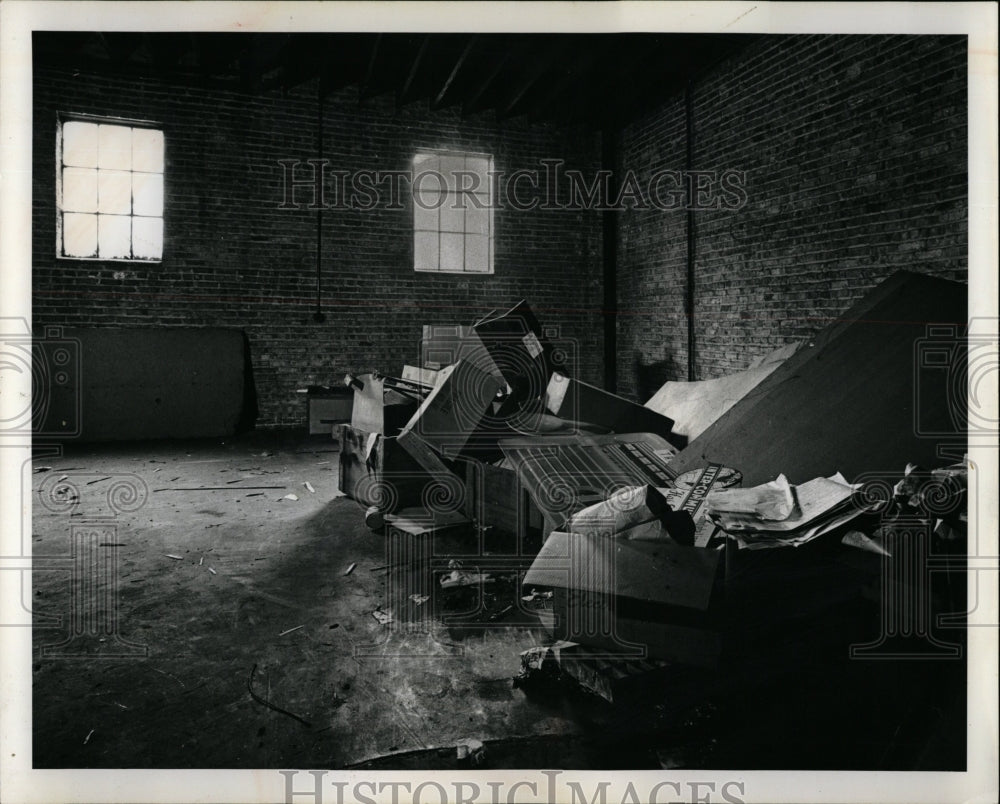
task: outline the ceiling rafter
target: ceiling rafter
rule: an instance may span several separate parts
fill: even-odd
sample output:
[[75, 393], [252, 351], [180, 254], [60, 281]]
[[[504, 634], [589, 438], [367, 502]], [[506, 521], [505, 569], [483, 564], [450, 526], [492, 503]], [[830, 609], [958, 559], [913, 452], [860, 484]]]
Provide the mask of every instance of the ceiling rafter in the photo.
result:
[[34, 32], [35, 64], [96, 75], [117, 74], [129, 80], [147, 78], [185, 86], [224, 87], [251, 94], [285, 93], [316, 80], [320, 97], [353, 85], [361, 101], [393, 91], [397, 108], [423, 98], [431, 109], [458, 108], [464, 116], [491, 110], [500, 120], [524, 116], [529, 121], [593, 127], [620, 126], [682, 90], [688, 74], [699, 75], [758, 37], [754, 35], [653, 33], [596, 34], [426, 33], [392, 32], [342, 33], [226, 32]]
[[402, 86], [397, 93], [397, 108], [401, 107], [411, 100], [410, 91], [425, 55], [431, 40], [430, 34], [424, 36], [405, 78]]
[[367, 99], [371, 90], [372, 81], [375, 74], [375, 66], [377, 62], [383, 34], [379, 31], [373, 40], [364, 77], [361, 82], [359, 96], [361, 100]]
[[543, 53], [539, 55], [535, 63], [528, 71], [523, 81], [518, 84], [508, 100], [499, 111], [499, 116], [503, 118], [510, 117], [512, 112], [529, 92], [535, 87], [546, 74], [557, 60], [563, 56], [566, 50], [566, 44], [561, 44], [544, 49]]
[[443, 101], [473, 49], [478, 41], [478, 35], [472, 35], [468, 40], [450, 72], [432, 101], [431, 108], [436, 110], [442, 107]]
[[477, 105], [484, 94], [497, 77], [511, 56], [511, 50], [506, 50], [501, 57], [496, 60], [493, 65], [488, 71], [484, 79], [480, 81], [478, 87], [463, 103], [463, 116], [467, 116], [479, 109]]

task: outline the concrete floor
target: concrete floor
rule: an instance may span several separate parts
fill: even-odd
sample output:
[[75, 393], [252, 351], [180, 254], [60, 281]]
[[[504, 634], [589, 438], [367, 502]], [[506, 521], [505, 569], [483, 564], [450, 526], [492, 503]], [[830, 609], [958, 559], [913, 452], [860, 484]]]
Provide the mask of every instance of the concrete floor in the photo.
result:
[[[100, 533], [101, 557], [118, 551], [118, 582], [100, 584], [100, 594], [117, 585], [119, 607], [117, 633], [103, 633], [107, 608], [86, 591], [77, 605], [98, 617], [94, 626], [81, 625], [79, 638], [59, 648], [71, 631], [66, 625], [46, 626], [45, 616], [66, 617], [73, 605], [70, 563], [34, 574], [34, 762], [37, 767], [338, 767], [389, 754], [454, 745], [458, 740], [570, 734], [579, 730], [570, 718], [540, 709], [511, 685], [522, 650], [539, 642], [540, 632], [527, 627], [488, 628], [472, 636], [447, 632], [437, 623], [415, 634], [405, 621], [381, 626], [371, 614], [380, 604], [386, 609], [390, 573], [375, 568], [386, 564], [385, 538], [366, 529], [358, 504], [337, 492], [337, 443], [303, 436], [274, 435], [229, 442], [134, 444], [77, 449], [35, 477], [34, 554], [69, 555], [72, 529], [96, 522]], [[120, 480], [144, 483], [145, 503], [108, 520], [107, 490]], [[80, 491], [76, 507], [51, 504], [53, 487], [62, 475]], [[254, 666], [254, 692], [299, 719], [266, 708], [251, 697], [247, 685]], [[203, 486], [233, 486], [221, 491], [168, 491]], [[242, 490], [251, 486], [281, 486], [277, 489]], [[101, 658], [134, 651], [131, 657]]]
[[[468, 737], [486, 742], [490, 767], [629, 768], [690, 767], [954, 769], [964, 758], [962, 668], [944, 667], [912, 676], [912, 668], [836, 663], [816, 654], [774, 685], [779, 697], [737, 687], [719, 711], [702, 680], [680, 672], [635, 712], [611, 707], [593, 697], [525, 692], [510, 682], [520, 669], [519, 652], [546, 639], [536, 622], [509, 617], [494, 623], [445, 626], [439, 598], [418, 607], [395, 591], [429, 591], [434, 581], [387, 572], [386, 538], [365, 528], [362, 508], [337, 492], [337, 442], [293, 433], [273, 433], [235, 439], [72, 447], [60, 458], [38, 458], [33, 477], [33, 747], [35, 768], [447, 768], [455, 766], [455, 744]], [[371, 614], [377, 607], [393, 611], [397, 622], [383, 626]], [[117, 573], [101, 568], [117, 555]], [[73, 544], [89, 546], [72, 560]]]

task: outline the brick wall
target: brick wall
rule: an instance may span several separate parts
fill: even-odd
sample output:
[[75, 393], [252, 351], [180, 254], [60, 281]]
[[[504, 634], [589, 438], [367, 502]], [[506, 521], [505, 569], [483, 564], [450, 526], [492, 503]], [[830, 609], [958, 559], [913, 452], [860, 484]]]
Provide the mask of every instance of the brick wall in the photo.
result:
[[[244, 329], [249, 337], [261, 412], [258, 427], [305, 425], [305, 405], [296, 387], [337, 382], [346, 371], [395, 371], [417, 358], [422, 323], [469, 323], [486, 311], [527, 298], [542, 322], [578, 344], [578, 376], [597, 383], [602, 375], [600, 220], [598, 212], [496, 210], [495, 276], [418, 275], [412, 268], [412, 214], [409, 209], [333, 209], [323, 212], [322, 281], [326, 322], [314, 323], [317, 213], [306, 208], [282, 210], [284, 171], [278, 160], [317, 158], [315, 87], [263, 95], [176, 85], [154, 80], [75, 75], [36, 64], [34, 86], [33, 325], [96, 326], [220, 326]], [[161, 264], [57, 260], [54, 195], [56, 114], [61, 111], [153, 120], [163, 125], [167, 147], [164, 256]], [[420, 102], [396, 111], [391, 96], [360, 103], [355, 87], [325, 98], [323, 155], [332, 171], [408, 169], [415, 149], [429, 147], [493, 153], [497, 171], [539, 168], [539, 159], [556, 158], [587, 173], [597, 170], [600, 142], [594, 134], [481, 116], [464, 120], [453, 110], [431, 112]], [[295, 196], [306, 205], [312, 200], [308, 188]]]
[[[693, 86], [693, 169], [745, 171], [746, 204], [741, 209], [695, 210], [695, 361], [698, 380], [742, 369], [756, 356], [819, 329], [893, 271], [904, 269], [964, 280], [967, 275], [967, 201], [966, 40], [962, 36], [823, 36], [765, 37], [697, 79]], [[619, 217], [619, 391], [644, 401], [665, 379], [687, 379], [687, 323], [684, 313], [687, 249], [686, 211], [631, 210]], [[657, 169], [685, 169], [685, 101], [681, 96], [623, 129], [621, 162], [645, 180]]]

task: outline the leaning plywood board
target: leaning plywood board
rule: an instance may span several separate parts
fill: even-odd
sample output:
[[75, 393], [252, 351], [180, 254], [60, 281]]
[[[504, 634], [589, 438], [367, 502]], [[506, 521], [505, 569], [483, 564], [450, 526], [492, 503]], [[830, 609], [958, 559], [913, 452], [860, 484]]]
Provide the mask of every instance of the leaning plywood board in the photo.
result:
[[797, 349], [798, 343], [781, 348], [762, 359], [759, 364], [742, 371], [719, 378], [693, 382], [673, 381], [665, 383], [643, 406], [674, 420], [672, 437], [693, 440], [782, 364]]
[[44, 385], [35, 391], [46, 404], [32, 404], [34, 437], [72, 438], [81, 441], [105, 441], [226, 436], [253, 422], [256, 410], [248, 339], [240, 330], [206, 327], [168, 327], [132, 328], [95, 327], [61, 330], [55, 338], [38, 339], [33, 346], [38, 377]]
[[[849, 482], [866, 472], [901, 472], [908, 461], [936, 466], [939, 446], [960, 448], [967, 438], [961, 411], [955, 407], [954, 382], [966, 360], [961, 341], [967, 321], [966, 284], [900, 271], [873, 290], [833, 323], [821, 331], [678, 454], [670, 466], [679, 473], [713, 461], [742, 471], [745, 487], [767, 482], [783, 472], [793, 484], [842, 472]], [[931, 352], [945, 360], [946, 366], [928, 366], [923, 356]]]

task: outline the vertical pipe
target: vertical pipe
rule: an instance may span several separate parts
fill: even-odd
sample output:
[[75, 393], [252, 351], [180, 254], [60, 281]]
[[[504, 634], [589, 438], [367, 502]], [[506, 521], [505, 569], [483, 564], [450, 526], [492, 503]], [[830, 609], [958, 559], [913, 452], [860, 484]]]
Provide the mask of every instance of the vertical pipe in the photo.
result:
[[607, 187], [608, 197], [605, 201], [605, 209], [602, 214], [603, 317], [604, 354], [604, 386], [607, 391], [617, 394], [617, 330], [618, 310], [617, 287], [617, 253], [618, 213], [610, 208], [617, 195], [619, 178], [617, 165], [618, 157], [618, 133], [606, 125], [601, 132], [602, 156], [602, 169], [611, 172]]
[[[318, 196], [315, 200], [317, 204], [316, 243], [316, 278], [316, 308], [313, 316], [314, 322], [321, 323], [326, 319], [322, 309], [322, 277], [323, 215], [324, 199]], [[317, 83], [317, 160], [315, 169], [322, 171], [324, 166], [323, 158], [324, 146], [323, 81], [321, 72], [321, 76]], [[320, 179], [322, 182], [322, 172]]]
[[694, 145], [693, 98], [693, 79], [689, 74], [686, 86], [685, 97], [686, 146], [687, 194], [687, 217], [686, 230], [687, 244], [686, 289], [685, 309], [687, 320], [687, 381], [696, 381], [695, 300], [696, 225], [692, 207], [693, 203], [693, 189], [691, 185], [690, 172], [694, 169], [693, 160]]

